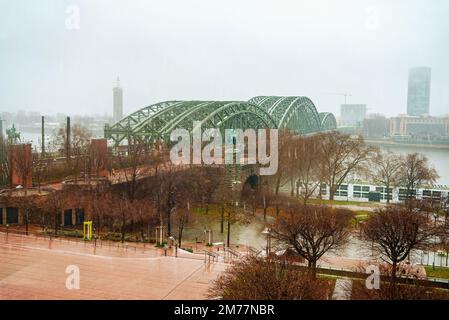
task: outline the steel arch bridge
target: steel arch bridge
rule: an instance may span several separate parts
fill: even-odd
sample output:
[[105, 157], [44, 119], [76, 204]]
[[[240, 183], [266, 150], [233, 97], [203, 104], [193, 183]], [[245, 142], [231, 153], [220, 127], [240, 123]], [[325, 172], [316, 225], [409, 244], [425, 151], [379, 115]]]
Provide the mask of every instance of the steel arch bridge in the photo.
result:
[[322, 112], [320, 113], [319, 114], [320, 120], [321, 130], [324, 131], [334, 130], [337, 126], [337, 122], [335, 116], [331, 113], [326, 112]]
[[289, 129], [297, 133], [304, 134], [336, 129], [335, 117], [330, 113], [318, 113], [312, 101], [306, 97], [292, 96], [287, 97], [265, 96], [259, 96], [251, 99], [247, 102], [243, 101], [168, 101], [162, 102], [142, 108], [127, 116], [111, 126], [105, 126], [105, 138], [113, 140], [116, 145], [126, 139], [138, 139], [150, 143], [160, 139], [167, 141], [172, 130], [179, 128], [192, 130], [193, 121], [200, 121], [202, 128], [211, 128], [228, 129], [239, 128], [244, 130], [250, 128], [256, 129], [269, 128]]

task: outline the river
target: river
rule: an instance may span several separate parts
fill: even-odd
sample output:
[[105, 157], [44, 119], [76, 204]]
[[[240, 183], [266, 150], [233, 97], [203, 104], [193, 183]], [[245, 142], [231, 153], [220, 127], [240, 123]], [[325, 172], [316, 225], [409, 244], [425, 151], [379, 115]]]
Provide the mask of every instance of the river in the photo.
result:
[[422, 148], [411, 146], [404, 146], [382, 146], [381, 148], [385, 150], [389, 150], [393, 152], [402, 154], [415, 153], [421, 153], [425, 155], [428, 159], [430, 164], [434, 167], [440, 176], [437, 182], [437, 184], [445, 185], [449, 186], [449, 149], [426, 148]]

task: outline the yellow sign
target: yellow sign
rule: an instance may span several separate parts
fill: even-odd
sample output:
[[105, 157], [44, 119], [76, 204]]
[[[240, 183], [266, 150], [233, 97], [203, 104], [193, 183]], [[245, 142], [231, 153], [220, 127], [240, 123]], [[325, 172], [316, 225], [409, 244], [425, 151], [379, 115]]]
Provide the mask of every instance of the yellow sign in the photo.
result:
[[83, 224], [84, 241], [85, 240], [91, 240], [93, 235], [92, 232], [92, 221], [85, 221]]

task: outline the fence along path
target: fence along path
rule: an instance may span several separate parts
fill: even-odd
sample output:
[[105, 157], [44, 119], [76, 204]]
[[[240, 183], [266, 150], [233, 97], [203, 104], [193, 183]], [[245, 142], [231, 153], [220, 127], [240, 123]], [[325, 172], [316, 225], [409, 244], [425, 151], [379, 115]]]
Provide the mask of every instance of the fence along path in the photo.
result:
[[222, 248], [212, 247], [194, 252], [190, 252], [180, 248], [170, 247], [158, 248], [152, 243], [138, 243], [120, 242], [108, 240], [96, 239], [89, 241], [85, 241], [81, 238], [60, 236], [56, 237], [52, 234], [29, 232], [27, 236], [24, 230], [11, 229], [0, 227], [0, 244], [6, 244], [19, 247], [33, 249], [50, 250], [73, 253], [112, 257], [131, 258], [143, 258], [169, 256], [199, 260], [203, 260], [207, 263], [215, 263], [217, 262], [228, 263], [241, 258], [244, 254], [233, 249], [225, 247]]

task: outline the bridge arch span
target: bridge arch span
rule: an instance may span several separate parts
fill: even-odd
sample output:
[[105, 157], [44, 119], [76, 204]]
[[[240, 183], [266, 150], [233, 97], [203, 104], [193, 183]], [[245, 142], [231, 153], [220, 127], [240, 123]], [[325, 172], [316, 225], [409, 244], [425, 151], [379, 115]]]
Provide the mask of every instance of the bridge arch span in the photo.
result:
[[316, 107], [309, 98], [302, 96], [258, 96], [246, 101], [165, 101], [142, 108], [125, 117], [113, 125], [105, 127], [105, 137], [112, 140], [119, 145], [123, 140], [135, 137], [144, 141], [151, 143], [158, 139], [168, 140], [172, 130], [179, 128], [193, 130], [193, 121], [200, 121], [202, 128], [210, 128], [229, 129], [238, 128], [244, 130], [250, 128], [256, 129], [271, 128], [288, 129], [299, 134], [308, 134], [323, 131], [334, 130], [336, 126], [335, 117], [330, 113], [318, 113]]

